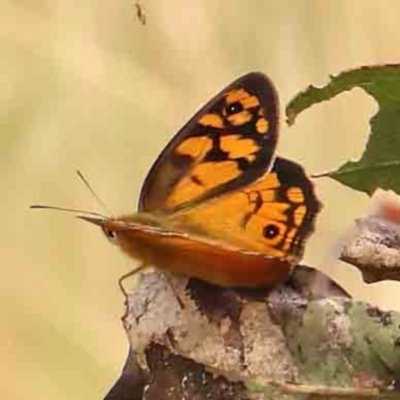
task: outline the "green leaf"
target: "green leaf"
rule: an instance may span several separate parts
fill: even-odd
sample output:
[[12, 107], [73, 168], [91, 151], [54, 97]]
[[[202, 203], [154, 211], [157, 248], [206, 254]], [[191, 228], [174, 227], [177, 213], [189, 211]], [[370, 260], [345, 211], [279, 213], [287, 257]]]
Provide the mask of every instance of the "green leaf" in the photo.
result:
[[[317, 175], [317, 177], [328, 176], [340, 182], [357, 190], [372, 194], [376, 188], [391, 189], [400, 193], [400, 64], [366, 67], [344, 72], [332, 77], [330, 83], [324, 87], [318, 88], [311, 86], [291, 100], [286, 109], [289, 126], [293, 124], [298, 114], [304, 110], [317, 103], [328, 100], [345, 91], [358, 87], [362, 89], [370, 95], [377, 101], [379, 108], [378, 112], [371, 118], [370, 123], [371, 129], [369, 139], [362, 157], [357, 161], [348, 161], [335, 171]], [[358, 118], [355, 114], [352, 118]]]

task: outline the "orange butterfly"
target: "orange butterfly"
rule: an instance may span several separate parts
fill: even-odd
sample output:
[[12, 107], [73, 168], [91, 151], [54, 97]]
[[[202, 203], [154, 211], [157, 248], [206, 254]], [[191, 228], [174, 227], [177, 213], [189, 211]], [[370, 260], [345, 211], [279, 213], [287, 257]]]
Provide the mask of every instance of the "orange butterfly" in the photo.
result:
[[236, 287], [250, 287], [270, 285], [285, 278], [302, 257], [305, 240], [313, 230], [314, 220], [321, 206], [302, 167], [291, 161], [274, 157], [278, 134], [278, 101], [274, 86], [263, 73], [250, 73], [233, 82], [201, 109], [175, 136], [160, 155], [148, 174], [141, 192], [138, 213], [116, 217], [107, 217], [99, 215], [81, 215], [80, 218], [101, 227], [106, 236], [132, 258], [141, 262], [140, 267], [155, 266], [160, 269], [200, 279], [223, 286]]

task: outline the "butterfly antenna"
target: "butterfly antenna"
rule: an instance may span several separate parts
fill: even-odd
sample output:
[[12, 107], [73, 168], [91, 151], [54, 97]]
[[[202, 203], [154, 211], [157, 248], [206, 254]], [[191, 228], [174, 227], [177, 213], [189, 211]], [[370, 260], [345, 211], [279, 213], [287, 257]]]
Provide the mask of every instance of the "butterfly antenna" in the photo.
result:
[[111, 213], [107, 206], [101, 199], [93, 189], [86, 178], [85, 177], [80, 170], [76, 170], [76, 172], [78, 176], [87, 188], [91, 193], [98, 203], [106, 212], [106, 214], [110, 215]]
[[106, 216], [96, 212], [87, 211], [83, 210], [68, 208], [59, 207], [47, 205], [40, 205], [36, 204], [29, 207], [32, 209], [47, 209], [60, 211], [71, 212], [77, 214], [81, 214], [94, 216], [99, 217], [104, 219], [108, 219], [107, 218]]

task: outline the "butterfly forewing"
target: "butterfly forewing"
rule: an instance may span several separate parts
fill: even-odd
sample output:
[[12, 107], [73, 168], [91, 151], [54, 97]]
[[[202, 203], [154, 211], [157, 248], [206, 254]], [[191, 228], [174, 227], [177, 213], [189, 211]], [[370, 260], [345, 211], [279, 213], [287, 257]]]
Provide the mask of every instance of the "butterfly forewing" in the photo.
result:
[[161, 154], [151, 169], [142, 188], [139, 204], [139, 211], [169, 213], [199, 204], [205, 201], [230, 192], [254, 182], [266, 172], [271, 165], [276, 145], [278, 132], [278, 103], [275, 90], [269, 79], [263, 73], [250, 73], [240, 78], [227, 87], [200, 110], [175, 136]]

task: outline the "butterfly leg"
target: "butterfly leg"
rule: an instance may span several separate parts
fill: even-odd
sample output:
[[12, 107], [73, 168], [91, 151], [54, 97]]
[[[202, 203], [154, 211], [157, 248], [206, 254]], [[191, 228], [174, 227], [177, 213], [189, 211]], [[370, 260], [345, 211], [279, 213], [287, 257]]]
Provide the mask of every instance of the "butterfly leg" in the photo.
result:
[[182, 310], [185, 309], [185, 306], [176, 289], [174, 285], [173, 279], [170, 277], [172, 276], [167, 273], [163, 275], [169, 287], [177, 301], [179, 305]]
[[121, 291], [126, 299], [127, 301], [128, 297], [128, 293], [125, 288], [123, 284], [123, 283], [126, 279], [131, 277], [135, 275], [147, 267], [147, 265], [143, 263], [136, 268], [121, 276], [118, 280], [118, 284]]

